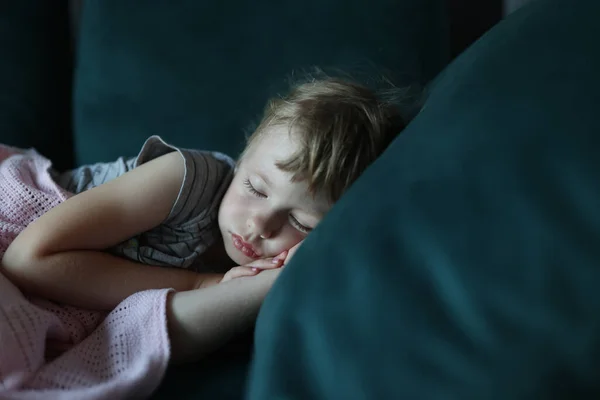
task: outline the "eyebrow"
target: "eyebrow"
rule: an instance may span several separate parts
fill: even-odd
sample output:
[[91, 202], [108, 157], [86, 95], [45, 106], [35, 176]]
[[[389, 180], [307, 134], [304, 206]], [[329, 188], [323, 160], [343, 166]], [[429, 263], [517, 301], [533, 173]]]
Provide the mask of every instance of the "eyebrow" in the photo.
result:
[[255, 174], [270, 188], [272, 188], [271, 182], [269, 180], [265, 175], [258, 171], [257, 170]]

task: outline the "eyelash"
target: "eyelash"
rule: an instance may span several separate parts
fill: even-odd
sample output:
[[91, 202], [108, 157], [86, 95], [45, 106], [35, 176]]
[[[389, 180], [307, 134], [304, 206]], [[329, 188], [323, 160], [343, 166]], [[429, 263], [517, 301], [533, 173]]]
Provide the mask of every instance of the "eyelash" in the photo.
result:
[[311, 230], [311, 228], [309, 228], [301, 224], [291, 215], [289, 216], [291, 224], [297, 229], [303, 233], [308, 234]]
[[267, 196], [262, 193], [261, 193], [255, 189], [249, 180], [249, 179], [246, 178], [243, 182], [244, 186], [254, 195], [260, 198], [266, 198]]
[[[290, 214], [289, 218], [292, 225], [301, 232], [306, 234], [310, 232], [312, 229], [303, 225], [294, 217]], [[243, 184], [248, 190], [251, 194], [257, 197], [262, 198], [266, 198], [266, 195], [256, 190], [251, 183], [247, 177], [243, 182]]]

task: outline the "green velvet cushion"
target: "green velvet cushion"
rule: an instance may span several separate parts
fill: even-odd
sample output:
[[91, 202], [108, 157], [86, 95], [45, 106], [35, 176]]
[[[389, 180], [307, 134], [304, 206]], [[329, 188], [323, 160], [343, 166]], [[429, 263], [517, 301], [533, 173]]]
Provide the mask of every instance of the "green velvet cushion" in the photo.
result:
[[257, 322], [255, 352], [249, 387], [249, 399], [557, 399], [600, 398], [600, 340], [600, 61], [600, 1], [539, 1], [503, 21], [445, 70], [433, 89], [423, 111], [331, 212], [288, 265], [268, 297]]
[[68, 16], [67, 2], [56, 4], [45, 1], [24, 0], [12, 2], [3, 2], [0, 13], [0, 143], [21, 147], [34, 147], [53, 160], [57, 167], [66, 168], [72, 164], [73, 154], [70, 125], [71, 62], [67, 20]]
[[316, 66], [357, 72], [389, 71], [401, 83], [426, 82], [447, 64], [449, 55], [444, 2], [440, 0], [379, 0], [367, 2], [360, 0], [269, 0], [207, 1], [187, 0], [146, 2], [141, 7], [137, 2], [118, 0], [90, 0], [84, 2], [74, 103], [77, 158], [78, 163], [88, 163], [136, 154], [147, 135], [158, 134], [176, 145], [222, 151], [236, 157], [243, 146], [246, 128], [259, 117], [268, 97], [286, 89], [288, 78]]

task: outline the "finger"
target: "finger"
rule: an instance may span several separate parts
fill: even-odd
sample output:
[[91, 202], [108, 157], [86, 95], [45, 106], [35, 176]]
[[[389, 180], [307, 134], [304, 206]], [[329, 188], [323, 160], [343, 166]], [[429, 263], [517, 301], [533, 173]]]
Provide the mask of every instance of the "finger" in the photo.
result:
[[252, 276], [256, 275], [259, 271], [258, 269], [254, 268], [250, 268], [242, 266], [238, 266], [240, 267], [235, 267], [228, 271], [221, 282], [223, 282], [245, 276]]
[[285, 250], [279, 254], [275, 257], [275, 259], [279, 259], [283, 261], [288, 257], [289, 251], [287, 250]]
[[245, 265], [247, 267], [252, 267], [262, 269], [272, 269], [277, 268], [281, 266], [283, 261], [281, 259], [275, 258], [270, 258], [266, 259], [262, 259], [256, 260], [250, 263]]
[[302, 243], [304, 241], [302, 241], [300, 242], [289, 250], [285, 259], [284, 264], [285, 266], [290, 261], [295, 253]]
[[296, 252], [294, 251], [290, 251], [287, 256], [283, 263], [285, 265], [287, 265], [290, 261], [291, 260], [293, 255]]
[[247, 276], [251, 276], [255, 275], [260, 271], [258, 268], [242, 266], [237, 266], [239, 267], [236, 267], [231, 270], [232, 274], [232, 276], [236, 277]]

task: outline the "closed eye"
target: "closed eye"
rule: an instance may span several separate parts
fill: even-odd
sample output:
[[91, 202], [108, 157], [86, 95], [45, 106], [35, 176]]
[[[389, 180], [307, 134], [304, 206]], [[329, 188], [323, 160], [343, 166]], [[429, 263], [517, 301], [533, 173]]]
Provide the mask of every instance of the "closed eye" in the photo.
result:
[[289, 217], [291, 225], [301, 232], [307, 234], [311, 231], [312, 231], [312, 228], [308, 227], [307, 227], [299, 222], [296, 218], [291, 215]]
[[247, 188], [250, 193], [257, 197], [261, 198], [265, 198], [268, 197], [264, 194], [256, 190], [251, 183], [247, 177], [243, 182], [243, 185]]

